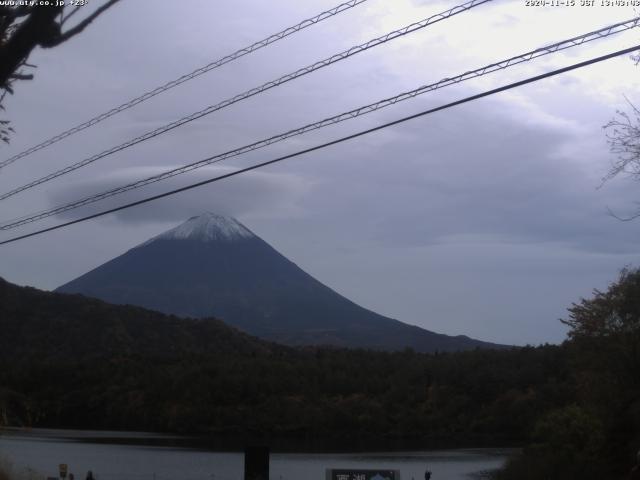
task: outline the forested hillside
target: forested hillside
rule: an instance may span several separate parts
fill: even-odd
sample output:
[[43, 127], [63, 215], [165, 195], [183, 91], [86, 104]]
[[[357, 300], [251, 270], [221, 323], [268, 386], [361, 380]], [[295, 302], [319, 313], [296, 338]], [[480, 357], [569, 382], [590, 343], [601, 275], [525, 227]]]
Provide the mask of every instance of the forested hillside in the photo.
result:
[[566, 367], [566, 349], [553, 346], [494, 351], [480, 350], [459, 353], [421, 354], [412, 351], [382, 352], [320, 348], [294, 349], [260, 341], [236, 331], [215, 320], [184, 320], [128, 306], [115, 306], [78, 296], [48, 293], [0, 283], [0, 326], [3, 332], [0, 342], [0, 405], [3, 421], [8, 424], [56, 427], [125, 429], [290, 438], [343, 438], [353, 447], [355, 441], [383, 444], [391, 441], [410, 442], [418, 446], [501, 444], [510, 445], [524, 440], [537, 417], [569, 401], [574, 395]]
[[563, 345], [426, 354], [411, 351], [387, 352], [314, 347], [292, 348], [269, 343], [243, 334], [214, 319], [180, 319], [135, 307], [116, 306], [79, 296], [43, 292], [0, 282], [0, 422], [4, 425], [76, 428], [142, 430], [199, 434], [222, 441], [221, 446], [258, 438], [271, 444], [302, 448], [428, 448], [448, 446], [525, 445], [524, 451], [499, 474], [499, 479], [590, 479], [621, 478], [630, 467], [640, 440], [640, 271], [625, 271], [608, 292], [599, 292], [568, 309], [569, 338]]

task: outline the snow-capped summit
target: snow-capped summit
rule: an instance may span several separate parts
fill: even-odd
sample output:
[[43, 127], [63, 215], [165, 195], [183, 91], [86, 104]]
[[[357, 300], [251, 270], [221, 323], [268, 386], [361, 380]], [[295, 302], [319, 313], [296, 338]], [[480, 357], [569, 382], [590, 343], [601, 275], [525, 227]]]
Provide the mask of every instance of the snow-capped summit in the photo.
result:
[[407, 347], [424, 352], [461, 350], [479, 347], [496, 347], [463, 336], [451, 337], [421, 329], [378, 314], [359, 306], [313, 278], [233, 218], [207, 213], [193, 218], [138, 247], [132, 249], [60, 287], [57, 292], [78, 293], [112, 303], [135, 305], [182, 317], [200, 318], [217, 317], [250, 334], [272, 341], [296, 345], [331, 345], [361, 348], [401, 350]]
[[151, 239], [148, 243], [161, 239], [185, 240], [183, 239], [197, 240], [205, 242], [212, 241], [231, 241], [244, 238], [251, 238], [255, 236], [251, 231], [234, 218], [208, 212], [198, 216], [192, 217], [182, 224]]

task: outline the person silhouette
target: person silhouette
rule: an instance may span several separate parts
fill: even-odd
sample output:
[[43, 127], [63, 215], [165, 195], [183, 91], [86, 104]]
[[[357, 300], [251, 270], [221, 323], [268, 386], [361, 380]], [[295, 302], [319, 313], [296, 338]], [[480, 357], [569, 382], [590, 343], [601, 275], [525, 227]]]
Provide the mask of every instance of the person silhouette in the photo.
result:
[[95, 480], [93, 474], [91, 470], [90, 469], [87, 473], [86, 478], [86, 480]]
[[430, 480], [432, 475], [432, 472], [427, 468], [424, 475], [425, 480]]

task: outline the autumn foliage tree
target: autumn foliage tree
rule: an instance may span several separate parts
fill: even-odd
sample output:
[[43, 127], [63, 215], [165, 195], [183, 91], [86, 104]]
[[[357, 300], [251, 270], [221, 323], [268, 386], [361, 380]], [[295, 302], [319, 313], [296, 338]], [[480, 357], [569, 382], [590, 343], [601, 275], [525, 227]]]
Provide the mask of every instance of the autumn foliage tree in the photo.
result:
[[619, 279], [604, 292], [596, 291], [591, 299], [585, 299], [569, 308], [570, 316], [564, 323], [570, 327], [569, 336], [582, 403], [590, 407], [604, 423], [606, 430], [606, 455], [617, 459], [622, 463], [640, 447], [640, 269], [626, 269], [621, 272]]
[[534, 479], [561, 480], [578, 478], [582, 480], [600, 480], [606, 478], [623, 478], [635, 461], [635, 454], [640, 446], [640, 269], [625, 269], [614, 283], [605, 291], [595, 290], [592, 297], [573, 304], [569, 309], [569, 317], [562, 322], [569, 327], [568, 340], [562, 345], [568, 356], [569, 380], [575, 387], [575, 395], [570, 401], [539, 416], [531, 433], [530, 442], [521, 456], [515, 458], [495, 477], [499, 480], [525, 480]]

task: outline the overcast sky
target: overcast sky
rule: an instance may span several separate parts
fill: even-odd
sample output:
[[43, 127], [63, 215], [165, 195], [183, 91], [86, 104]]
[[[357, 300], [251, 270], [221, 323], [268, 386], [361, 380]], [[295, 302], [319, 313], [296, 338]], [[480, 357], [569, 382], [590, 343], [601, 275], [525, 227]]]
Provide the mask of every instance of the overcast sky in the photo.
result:
[[[638, 265], [640, 222], [620, 222], [607, 213], [609, 208], [620, 215], [632, 214], [640, 197], [640, 185], [622, 177], [599, 186], [612, 161], [602, 126], [630, 101], [640, 102], [640, 69], [626, 56], [441, 112], [248, 174], [118, 214], [0, 247], [0, 276], [19, 284], [52, 289], [194, 215], [207, 211], [232, 215], [313, 276], [359, 304], [393, 318], [438, 332], [522, 345], [562, 341], [566, 332], [559, 321], [571, 303], [609, 285], [622, 267]], [[5, 221], [209, 156], [390, 96], [634, 16], [632, 8], [595, 6], [527, 7], [524, 0], [497, 0], [269, 91], [0, 203], [0, 220]], [[19, 83], [5, 107], [15, 129], [11, 144], [0, 148], [1, 160], [152, 88], [338, 4], [337, 0], [292, 1], [124, 0], [79, 36], [56, 49], [35, 52], [29, 61], [38, 65], [35, 81]], [[216, 70], [1, 170], [0, 189], [5, 191], [349, 47], [454, 6], [452, 1], [370, 0], [338, 16]], [[321, 130], [96, 206], [111, 206], [314, 145], [526, 77], [640, 43], [637, 29], [406, 101], [382, 111]], [[76, 212], [1, 234], [1, 240], [76, 217]]]

